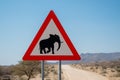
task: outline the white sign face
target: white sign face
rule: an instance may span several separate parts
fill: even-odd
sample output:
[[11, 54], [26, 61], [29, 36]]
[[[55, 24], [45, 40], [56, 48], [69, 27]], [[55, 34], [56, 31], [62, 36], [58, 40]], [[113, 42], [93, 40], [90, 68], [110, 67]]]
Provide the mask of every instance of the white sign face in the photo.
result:
[[64, 39], [59, 30], [56, 26], [56, 25], [52, 19], [51, 19], [49, 23], [43, 33], [36, 45], [30, 55], [32, 56], [36, 55], [35, 56], [37, 55], [40, 56], [44, 55], [47, 56], [51, 55], [54, 56], [58, 55], [57, 56], [61, 55], [59, 56], [63, 55], [64, 57], [64, 55], [68, 56], [71, 55], [69, 56], [73, 55], [65, 40]]

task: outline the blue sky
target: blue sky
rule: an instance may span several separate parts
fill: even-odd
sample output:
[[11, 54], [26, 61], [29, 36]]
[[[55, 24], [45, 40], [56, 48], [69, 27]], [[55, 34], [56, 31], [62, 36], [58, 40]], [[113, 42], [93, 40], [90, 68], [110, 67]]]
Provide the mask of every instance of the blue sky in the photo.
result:
[[0, 64], [3, 65], [15, 64], [22, 59], [22, 57], [29, 46], [29, 45], [40, 27], [50, 10], [54, 10], [62, 25], [69, 36], [75, 47], [79, 53], [86, 53], [88, 52], [93, 53], [98, 53], [103, 52], [107, 53], [112, 52], [120, 52], [120, 0], [73, 0], [63, 0], [65, 1], [59, 0], [0, 0], [0, 55], [1, 53], [0, 60]]

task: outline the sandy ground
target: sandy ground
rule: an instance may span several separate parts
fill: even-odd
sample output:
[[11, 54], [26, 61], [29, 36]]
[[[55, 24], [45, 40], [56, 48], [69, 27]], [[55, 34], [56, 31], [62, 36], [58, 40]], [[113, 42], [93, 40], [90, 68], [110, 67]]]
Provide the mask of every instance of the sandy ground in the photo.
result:
[[41, 80], [40, 75], [39, 73], [35, 78], [29, 79], [32, 80]]
[[68, 65], [62, 65], [63, 72], [64, 76], [64, 80], [109, 80], [107, 78], [96, 73], [82, 70], [76, 69]]

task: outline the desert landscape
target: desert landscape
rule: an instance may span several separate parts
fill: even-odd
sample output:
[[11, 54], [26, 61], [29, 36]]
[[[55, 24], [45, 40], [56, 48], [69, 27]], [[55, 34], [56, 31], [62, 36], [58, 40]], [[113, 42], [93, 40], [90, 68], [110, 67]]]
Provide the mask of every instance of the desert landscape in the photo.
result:
[[[114, 53], [114, 57], [112, 52], [112, 54], [104, 54], [100, 53], [102, 54], [85, 54], [81, 55], [82, 59], [83, 60], [77, 61], [62, 61], [62, 80], [80, 80], [78, 79], [85, 80], [120, 80], [120, 58], [119, 53]], [[6, 77], [6, 80], [8, 80], [10, 77], [10, 80], [41, 80], [41, 63], [38, 61], [20, 61], [17, 63], [19, 64], [6, 66], [0, 65], [0, 80], [4, 80]], [[46, 61], [45, 60], [44, 75], [45, 76], [44, 80], [58, 80], [58, 62], [51, 63]], [[106, 59], [109, 57], [111, 59]], [[100, 58], [98, 57], [101, 56]]]
[[[62, 80], [80, 80], [78, 79], [85, 80], [120, 80], [120, 69], [119, 65], [120, 63], [117, 62], [120, 62], [120, 61], [117, 61], [113, 63], [112, 64], [111, 66], [110, 63], [104, 62], [93, 64], [95, 63], [83, 64], [84, 63], [78, 64], [66, 65], [62, 65]], [[58, 65], [54, 64], [46, 64], [45, 67], [45, 76], [44, 80], [58, 80]], [[21, 75], [15, 75], [14, 71], [13, 73], [12, 71], [12, 74], [11, 74], [7, 72], [7, 76], [8, 74], [12, 76], [11, 80], [28, 80], [28, 77], [25, 75], [19, 76]], [[41, 78], [41, 73], [38, 71], [33, 73], [35, 74], [33, 75], [32, 76], [29, 80], [40, 80]], [[1, 75], [1, 80], [2, 80], [2, 76]], [[116, 65], [116, 67], [114, 66], [113, 65]], [[4, 75], [6, 75], [5, 73]]]

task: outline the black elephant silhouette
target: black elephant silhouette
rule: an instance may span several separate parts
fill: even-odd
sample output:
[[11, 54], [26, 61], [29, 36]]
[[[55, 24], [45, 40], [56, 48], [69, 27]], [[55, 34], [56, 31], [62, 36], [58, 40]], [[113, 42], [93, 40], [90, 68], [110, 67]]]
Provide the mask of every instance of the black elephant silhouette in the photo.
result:
[[56, 35], [50, 34], [48, 35], [51, 36], [47, 39], [44, 39], [39, 42], [40, 55], [41, 53], [42, 55], [44, 51], [45, 54], [51, 52], [51, 50], [53, 55], [54, 53], [54, 43], [57, 42], [58, 44], [57, 52], [60, 48], [61, 46], [62, 41], [61, 43], [60, 38], [59, 36], [55, 34]]

